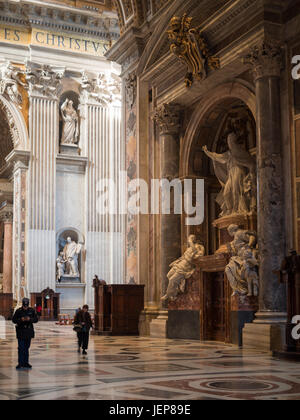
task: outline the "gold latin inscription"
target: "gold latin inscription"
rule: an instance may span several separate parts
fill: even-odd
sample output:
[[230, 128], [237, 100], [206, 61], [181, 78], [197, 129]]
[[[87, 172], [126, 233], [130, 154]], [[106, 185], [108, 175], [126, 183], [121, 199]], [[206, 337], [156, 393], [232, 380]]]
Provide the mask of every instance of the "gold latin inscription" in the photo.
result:
[[58, 33], [40, 30], [34, 28], [26, 30], [14, 27], [4, 26], [0, 26], [0, 41], [13, 44], [28, 45], [33, 45], [60, 50], [93, 55], [102, 57], [108, 50], [111, 46], [111, 42], [95, 39], [78, 37], [76, 34], [72, 35], [65, 33]]

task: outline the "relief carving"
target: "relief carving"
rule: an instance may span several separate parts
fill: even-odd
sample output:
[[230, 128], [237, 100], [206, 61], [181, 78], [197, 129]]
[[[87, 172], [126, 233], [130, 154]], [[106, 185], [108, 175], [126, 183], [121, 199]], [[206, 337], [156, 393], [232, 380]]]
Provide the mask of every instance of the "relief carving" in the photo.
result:
[[103, 106], [104, 107], [108, 106], [112, 104], [116, 106], [121, 106], [122, 97], [121, 88], [121, 80], [119, 76], [115, 73], [111, 73], [108, 75], [103, 73], [99, 73], [96, 78], [90, 77], [86, 72], [82, 72], [81, 83], [81, 102], [84, 103], [90, 101], [94, 102]]
[[19, 90], [19, 84], [23, 84], [20, 79], [21, 71], [15, 67], [9, 62], [6, 62], [0, 66], [0, 95], [7, 95], [8, 99], [20, 108], [22, 104], [22, 96]]

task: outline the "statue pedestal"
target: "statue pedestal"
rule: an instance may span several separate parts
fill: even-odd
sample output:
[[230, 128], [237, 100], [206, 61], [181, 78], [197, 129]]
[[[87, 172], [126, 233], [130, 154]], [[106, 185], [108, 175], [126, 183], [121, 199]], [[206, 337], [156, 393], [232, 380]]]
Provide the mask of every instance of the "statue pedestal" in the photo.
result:
[[251, 297], [239, 295], [231, 296], [231, 333], [232, 343], [240, 346], [241, 348], [243, 345], [243, 331], [245, 324], [252, 323], [255, 318], [255, 314], [259, 308], [259, 302], [258, 297]]
[[153, 338], [167, 338], [167, 328], [168, 316], [168, 312], [166, 311], [161, 310], [158, 317], [151, 322], [150, 327], [150, 337]]
[[219, 232], [219, 248], [215, 253], [226, 253], [228, 252], [226, 244], [232, 242], [232, 238], [229, 234], [227, 230], [229, 226], [233, 224], [238, 225], [241, 229], [253, 231], [257, 232], [257, 217], [256, 213], [251, 213], [247, 214], [237, 214], [229, 216], [225, 216], [218, 219], [213, 222], [213, 226], [217, 228]]
[[59, 281], [58, 279], [58, 283], [60, 284], [65, 283], [81, 283], [81, 281], [79, 277], [75, 277], [70, 275], [64, 275], [64, 277], [63, 275]]
[[76, 156], [80, 155], [80, 149], [78, 145], [74, 144], [61, 144], [60, 147], [60, 153], [64, 155], [69, 155]]

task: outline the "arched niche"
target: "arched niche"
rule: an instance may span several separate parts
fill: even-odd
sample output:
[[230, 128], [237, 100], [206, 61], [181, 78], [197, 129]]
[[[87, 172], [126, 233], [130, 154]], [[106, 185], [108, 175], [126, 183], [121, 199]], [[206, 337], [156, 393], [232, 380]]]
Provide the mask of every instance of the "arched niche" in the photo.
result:
[[207, 97], [198, 103], [189, 121], [182, 144], [180, 167], [180, 174], [182, 178], [196, 178], [205, 180], [205, 220], [202, 225], [193, 227], [183, 226], [183, 243], [185, 243], [189, 234], [193, 233], [204, 243], [208, 253], [213, 254], [217, 248], [217, 230], [211, 226], [213, 221], [217, 219], [221, 211], [216, 201], [217, 196], [222, 188], [214, 173], [212, 162], [204, 153], [202, 149], [205, 144], [212, 152], [223, 153], [228, 150], [227, 141], [227, 136], [232, 129], [231, 124], [235, 125], [234, 129], [241, 133], [239, 140], [251, 154], [256, 155], [256, 106], [255, 95], [251, 88], [238, 82], [223, 85], [210, 92]]
[[219, 131], [221, 130], [220, 125], [232, 107], [237, 106], [241, 104], [249, 110], [249, 114], [255, 123], [256, 119], [256, 99], [253, 87], [240, 82], [230, 82], [220, 86], [209, 92], [197, 105], [189, 121], [184, 138], [183, 137], [180, 165], [180, 177], [186, 177], [190, 175], [192, 153], [196, 143], [200, 146], [206, 145], [209, 146], [215, 142]]

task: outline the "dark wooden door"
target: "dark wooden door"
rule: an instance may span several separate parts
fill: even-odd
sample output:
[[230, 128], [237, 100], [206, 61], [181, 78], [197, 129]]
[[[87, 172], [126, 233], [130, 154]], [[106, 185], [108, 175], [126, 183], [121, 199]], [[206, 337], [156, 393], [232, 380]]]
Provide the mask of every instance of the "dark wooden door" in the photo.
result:
[[205, 306], [205, 313], [204, 317], [205, 329], [204, 327], [205, 340], [226, 342], [226, 338], [227, 324], [226, 326], [227, 319], [226, 315], [227, 301], [226, 290], [224, 278], [224, 273], [220, 272], [216, 272], [212, 273], [205, 273], [205, 288], [204, 292]]

